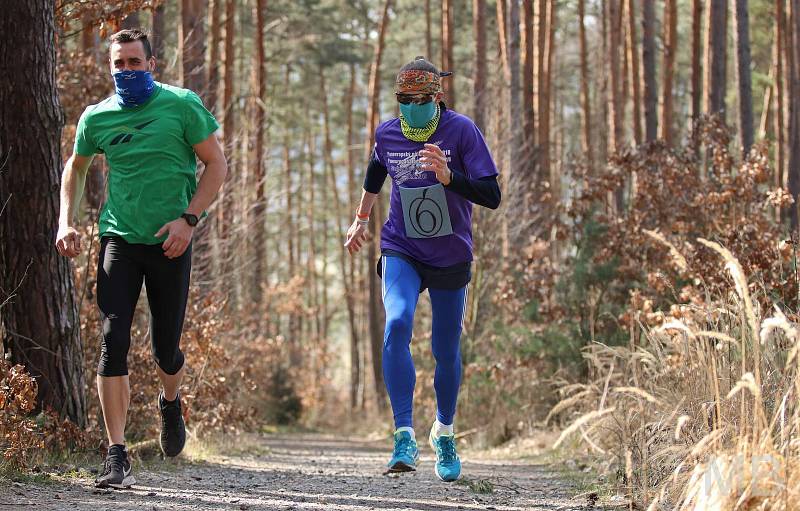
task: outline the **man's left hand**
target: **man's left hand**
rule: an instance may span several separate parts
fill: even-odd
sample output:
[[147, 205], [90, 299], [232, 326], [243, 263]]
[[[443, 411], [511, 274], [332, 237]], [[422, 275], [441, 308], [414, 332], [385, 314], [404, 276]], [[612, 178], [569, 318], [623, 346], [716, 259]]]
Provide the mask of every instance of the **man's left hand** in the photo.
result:
[[168, 233], [168, 238], [162, 245], [165, 256], [171, 259], [181, 256], [185, 251], [191, 242], [194, 230], [194, 227], [190, 226], [184, 218], [179, 218], [164, 225], [155, 235], [157, 238]]
[[425, 170], [432, 171], [436, 174], [437, 180], [445, 186], [449, 185], [452, 179], [452, 173], [448, 167], [446, 158], [441, 148], [433, 144], [425, 144], [425, 149], [421, 150], [419, 160]]

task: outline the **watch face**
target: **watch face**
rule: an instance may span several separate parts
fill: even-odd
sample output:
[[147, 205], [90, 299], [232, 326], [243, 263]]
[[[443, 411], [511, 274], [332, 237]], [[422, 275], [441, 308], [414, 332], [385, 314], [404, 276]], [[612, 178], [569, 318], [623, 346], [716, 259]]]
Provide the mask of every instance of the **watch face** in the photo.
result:
[[183, 214], [182, 217], [186, 220], [189, 225], [194, 227], [198, 223], [198, 219], [197, 216], [190, 214]]

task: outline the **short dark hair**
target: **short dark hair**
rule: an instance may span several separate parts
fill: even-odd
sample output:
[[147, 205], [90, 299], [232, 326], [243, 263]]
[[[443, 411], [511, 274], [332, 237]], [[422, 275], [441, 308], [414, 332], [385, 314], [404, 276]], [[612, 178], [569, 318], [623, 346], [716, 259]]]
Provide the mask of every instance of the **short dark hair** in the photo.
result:
[[109, 45], [116, 43], [126, 43], [138, 41], [141, 41], [143, 46], [146, 58], [149, 59], [153, 56], [152, 49], [146, 33], [138, 29], [123, 29], [110, 36], [109, 41]]

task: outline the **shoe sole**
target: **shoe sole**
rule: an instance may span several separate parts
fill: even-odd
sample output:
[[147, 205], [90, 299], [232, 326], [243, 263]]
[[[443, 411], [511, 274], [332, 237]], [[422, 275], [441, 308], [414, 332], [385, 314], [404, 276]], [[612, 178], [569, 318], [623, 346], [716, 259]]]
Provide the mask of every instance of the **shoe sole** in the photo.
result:
[[110, 487], [117, 489], [125, 489], [129, 488], [134, 485], [136, 481], [133, 475], [130, 475], [124, 479], [123, 479], [122, 483], [118, 484], [109, 484]]
[[416, 471], [416, 466], [409, 465], [404, 462], [398, 462], [388, 468], [390, 473], [399, 473]]
[[130, 476], [125, 477], [121, 483], [95, 483], [95, 488], [104, 488], [125, 489], [129, 488], [137, 483], [133, 475], [128, 475]]

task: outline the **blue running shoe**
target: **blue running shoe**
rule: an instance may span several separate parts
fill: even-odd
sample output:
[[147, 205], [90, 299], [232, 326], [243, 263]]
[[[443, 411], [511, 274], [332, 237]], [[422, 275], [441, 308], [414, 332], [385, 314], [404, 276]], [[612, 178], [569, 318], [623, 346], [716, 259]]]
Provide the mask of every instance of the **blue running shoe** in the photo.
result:
[[429, 436], [430, 444], [436, 456], [435, 473], [440, 480], [447, 482], [455, 481], [459, 478], [461, 470], [461, 463], [456, 451], [454, 435], [443, 435], [435, 438], [432, 429]]
[[419, 451], [416, 441], [408, 431], [397, 431], [394, 435], [394, 449], [391, 461], [388, 463], [389, 472], [404, 472], [415, 471], [419, 456]]

